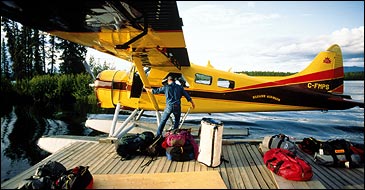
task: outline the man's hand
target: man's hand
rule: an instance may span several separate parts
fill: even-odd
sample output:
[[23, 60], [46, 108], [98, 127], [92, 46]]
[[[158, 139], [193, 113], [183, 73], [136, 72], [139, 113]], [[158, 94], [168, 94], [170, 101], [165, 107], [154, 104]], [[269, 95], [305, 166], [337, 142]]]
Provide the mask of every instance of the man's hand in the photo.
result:
[[193, 110], [195, 108], [195, 104], [192, 99], [190, 102], [192, 104]]

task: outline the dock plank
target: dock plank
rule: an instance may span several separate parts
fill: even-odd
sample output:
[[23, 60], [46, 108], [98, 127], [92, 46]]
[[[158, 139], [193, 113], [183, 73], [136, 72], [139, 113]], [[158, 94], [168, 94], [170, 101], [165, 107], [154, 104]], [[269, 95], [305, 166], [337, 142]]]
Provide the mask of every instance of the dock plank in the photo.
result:
[[176, 174], [180, 173], [213, 172], [217, 172], [227, 188], [232, 189], [252, 188], [265, 189], [287, 188], [294, 189], [308, 189], [315, 188], [342, 189], [346, 188], [360, 189], [364, 189], [364, 167], [351, 169], [343, 168], [334, 168], [322, 166], [315, 163], [306, 153], [301, 152], [297, 153], [308, 162], [312, 167], [314, 174], [312, 180], [304, 182], [296, 182], [273, 176], [264, 164], [262, 158], [263, 154], [259, 148], [259, 142], [252, 141], [244, 142], [240, 141], [238, 144], [231, 142], [222, 146], [222, 156], [229, 162], [222, 162], [218, 167], [212, 168], [205, 165], [194, 160], [183, 162], [168, 161], [166, 156], [159, 157], [148, 166], [141, 168], [151, 158], [146, 156], [137, 156], [129, 160], [122, 161], [116, 153], [114, 149], [114, 145], [110, 143], [96, 143], [78, 142], [58, 151], [16, 176], [6, 181], [1, 184], [2, 189], [12, 189], [16, 188], [20, 181], [34, 175], [36, 168], [50, 160], [58, 161], [65, 165], [67, 169], [79, 165], [89, 165], [93, 175], [111, 175], [115, 174], [132, 175], [151, 175], [161, 173], [171, 173]]
[[224, 159], [219, 166], [220, 167], [218, 167], [222, 178], [228, 188], [230, 189], [231, 185], [230, 186], [230, 182], [227, 172], [226, 167], [227, 167], [226, 165], [228, 161], [229, 160], [226, 160], [222, 149], [222, 153], [221, 153]]
[[241, 144], [235, 144], [236, 147], [239, 155], [242, 155], [241, 158], [242, 161], [245, 166], [247, 174], [251, 182], [253, 188], [257, 189], [262, 188], [262, 189], [266, 189], [268, 188], [266, 184], [260, 174], [253, 159], [250, 154], [249, 154], [246, 146], [242, 146]]
[[237, 161], [233, 153], [232, 146], [227, 146], [228, 156], [229, 154], [231, 166], [230, 167], [232, 172], [234, 176], [238, 176], [234, 179], [236, 179], [236, 184], [237, 188], [244, 189], [245, 189], [245, 185], [242, 176], [241, 178], [240, 170], [239, 172]]
[[227, 175], [229, 179], [230, 183], [230, 186], [227, 188], [234, 189], [239, 189], [237, 184], [236, 179], [234, 175], [232, 167], [231, 156], [230, 157], [227, 149], [228, 148], [223, 148], [225, 149], [222, 149], [225, 159], [229, 160], [227, 161], [229, 162], [225, 164], [227, 173], [229, 175]]
[[243, 161], [242, 157], [245, 157], [245, 155], [240, 155], [238, 154], [239, 152], [236, 145], [233, 145], [229, 147], [231, 147], [233, 156], [234, 156], [234, 160], [236, 161], [237, 168], [239, 173], [240, 173], [242, 179], [249, 179], [247, 180], [242, 180], [244, 184], [244, 187], [242, 188], [250, 189], [254, 189], [254, 186], [257, 185], [258, 187], [258, 184], [256, 184], [255, 185], [256, 179], [250, 175], [249, 167], [247, 163], [245, 164]]
[[260, 172], [261, 175], [265, 182], [269, 189], [274, 189], [278, 187], [273, 183], [274, 179], [271, 175], [270, 171], [265, 165], [263, 162], [263, 156], [262, 152], [259, 151], [259, 147], [256, 145], [249, 144], [245, 143], [246, 144], [241, 144], [241, 146], [246, 146], [247, 150], [252, 153], [251, 154], [255, 163], [255, 164]]
[[228, 189], [225, 185], [218, 172], [214, 171], [207, 172], [188, 172], [166, 173], [144, 174], [112, 174], [114, 175], [98, 174], [94, 175], [94, 180], [93, 189], [120, 189], [121, 187], [127, 189], [135, 189], [136, 187], [144, 189], [177, 189], [196, 189], [200, 188], [207, 189]]

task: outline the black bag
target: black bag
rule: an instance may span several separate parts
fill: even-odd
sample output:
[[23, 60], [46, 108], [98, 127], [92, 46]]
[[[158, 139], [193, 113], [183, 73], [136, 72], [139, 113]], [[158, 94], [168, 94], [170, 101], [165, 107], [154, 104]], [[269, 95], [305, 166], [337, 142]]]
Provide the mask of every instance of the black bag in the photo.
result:
[[189, 142], [191, 141], [187, 140], [184, 145], [184, 146], [180, 147], [182, 146], [167, 147], [166, 150], [167, 159], [169, 160], [176, 161], [189, 161], [194, 159], [195, 158], [194, 151], [194, 146]]
[[82, 189], [90, 189], [92, 186], [93, 182], [93, 178], [89, 170], [88, 171], [89, 166], [78, 166], [66, 171], [61, 177], [57, 179], [52, 188], [55, 189]]
[[47, 190], [51, 189], [53, 184], [53, 180], [51, 180], [49, 176], [42, 177], [38, 178], [39, 177], [32, 176], [32, 177], [22, 180], [19, 184], [17, 188], [18, 189], [34, 189]]
[[316, 152], [314, 156], [314, 161], [319, 164], [323, 165], [340, 167], [344, 167], [346, 162], [349, 162], [349, 165], [353, 166], [354, 165], [352, 162], [351, 156], [353, 153], [350, 147], [351, 143], [348, 141], [344, 139], [333, 139], [335, 140], [330, 140], [323, 142], [320, 143], [320, 145], [319, 152]]
[[139, 149], [140, 152], [144, 151], [154, 142], [155, 138], [154, 134], [152, 132], [148, 131], [145, 131], [141, 133], [140, 137], [142, 140], [140, 144], [138, 149]]
[[162, 141], [163, 143], [165, 138], [162, 136], [160, 135], [156, 137], [153, 140], [152, 144], [147, 147], [144, 151], [141, 151], [142, 154], [150, 157], [150, 161], [149, 159], [145, 164], [141, 166], [142, 168], [148, 166], [154, 161], [156, 160], [156, 157], [165, 155], [166, 150], [162, 147]]
[[42, 165], [37, 168], [35, 174], [29, 178], [26, 179], [20, 182], [18, 186], [18, 189], [51, 189], [52, 186], [55, 180], [56, 181], [66, 170], [66, 169], [63, 164], [60, 163], [56, 161], [51, 161], [51, 160], [46, 163]]
[[157, 136], [153, 141], [152, 144], [147, 147], [145, 151], [145, 155], [153, 157], [160, 156], [164, 156], [166, 151], [162, 146], [163, 140], [164, 142], [164, 137], [160, 135], [161, 136]]
[[140, 134], [126, 134], [118, 140], [115, 144], [115, 148], [117, 153], [121, 156], [122, 160], [126, 160], [130, 159], [134, 156], [140, 154], [140, 153], [142, 149], [142, 153], [153, 141], [154, 135], [152, 132], [146, 131]]
[[304, 138], [298, 145], [300, 149], [309, 154], [313, 156], [315, 153], [319, 151], [320, 145], [321, 142], [312, 137], [308, 137], [310, 138]]
[[35, 176], [40, 177], [38, 178], [42, 177], [49, 176], [51, 180], [55, 180], [59, 178], [66, 170], [65, 166], [62, 164], [56, 161], [51, 161], [51, 160], [49, 161], [43, 165], [37, 168], [36, 173], [35, 171]]

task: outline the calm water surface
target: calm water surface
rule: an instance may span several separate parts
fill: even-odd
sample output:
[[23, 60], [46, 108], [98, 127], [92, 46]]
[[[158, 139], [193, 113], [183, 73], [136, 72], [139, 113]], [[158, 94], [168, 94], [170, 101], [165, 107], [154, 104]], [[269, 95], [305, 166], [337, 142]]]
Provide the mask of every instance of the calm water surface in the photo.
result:
[[[84, 127], [84, 123], [87, 118], [98, 116], [88, 112], [87, 106], [73, 107], [67, 112], [60, 112], [49, 114], [44, 113], [33, 106], [13, 106], [10, 112], [1, 118], [1, 180], [2, 182], [20, 173], [49, 155], [47, 152], [40, 150], [36, 144], [38, 139], [43, 135], [59, 135], [63, 134], [76, 135], [88, 135], [92, 136], [101, 134]], [[267, 135], [271, 135], [282, 133], [291, 136], [296, 139], [300, 140], [306, 137], [312, 137], [323, 140], [339, 138], [343, 138], [353, 142], [364, 143], [364, 109], [356, 107], [351, 109], [345, 110], [323, 112], [319, 111], [301, 111], [279, 112], [228, 113], [200, 114], [189, 115], [185, 122], [199, 125], [202, 117], [210, 117], [221, 120], [225, 126], [236, 128], [249, 128], [249, 134], [246, 138], [251, 139], [262, 138]], [[364, 102], [364, 81], [345, 81], [345, 94], [351, 95], [354, 100]], [[143, 117], [142, 119], [152, 122], [156, 121], [153, 117]], [[154, 116], [154, 112], [145, 112], [146, 115]], [[120, 115], [121, 119], [126, 118], [126, 115]], [[106, 117], [101, 114], [100, 117]]]

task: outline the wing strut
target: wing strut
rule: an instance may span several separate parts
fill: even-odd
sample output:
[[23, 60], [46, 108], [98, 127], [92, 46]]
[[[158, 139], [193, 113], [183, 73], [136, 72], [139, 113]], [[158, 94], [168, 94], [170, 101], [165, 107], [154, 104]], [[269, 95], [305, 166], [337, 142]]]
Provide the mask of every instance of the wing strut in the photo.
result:
[[[136, 68], [145, 87], [151, 88], [151, 85], [150, 85], [144, 70], [143, 71], [142, 60], [141, 62], [140, 58], [136, 58], [132, 60]], [[159, 111], [159, 107], [155, 97], [151, 92], [147, 92], [148, 95], [150, 100], [153, 104], [154, 110], [155, 108], [156, 112], [156, 113], [157, 124], [158, 126], [160, 121], [161, 115]]]
[[148, 33], [148, 25], [147, 20], [148, 19], [144, 18], [144, 25], [143, 32], [139, 34], [138, 35], [131, 39], [127, 42], [121, 45], [116, 45], [115, 48], [118, 49], [127, 49], [131, 46], [128, 46], [144, 36]]
[[[145, 87], [151, 88], [151, 85], [150, 85], [146, 75], [143, 69], [142, 62], [140, 59], [141, 58], [135, 58], [134, 57], [133, 62], [136, 67], [136, 68]], [[154, 95], [152, 93], [148, 92], [147, 93], [150, 99], [153, 104], [154, 109], [157, 111], [159, 110], [159, 107]]]

